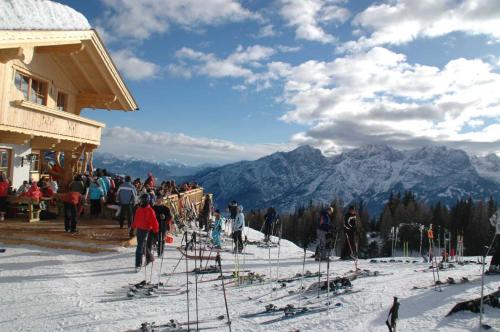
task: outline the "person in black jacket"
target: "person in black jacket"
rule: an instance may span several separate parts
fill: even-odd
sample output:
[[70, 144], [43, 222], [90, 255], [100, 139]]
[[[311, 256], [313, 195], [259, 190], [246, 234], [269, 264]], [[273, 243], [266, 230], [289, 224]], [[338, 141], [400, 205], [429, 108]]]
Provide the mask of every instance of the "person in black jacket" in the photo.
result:
[[172, 221], [172, 216], [169, 208], [163, 204], [163, 198], [160, 194], [156, 198], [155, 205], [153, 206], [159, 225], [159, 229], [157, 243], [157, 249], [158, 257], [161, 257], [163, 255], [165, 243], [165, 236], [168, 231], [170, 231], [170, 227], [169, 223]]
[[199, 216], [199, 226], [200, 230], [206, 230], [208, 233], [209, 227], [208, 223], [209, 223], [210, 216], [212, 213], [213, 205], [212, 200], [209, 194], [206, 194], [204, 202], [203, 207]]
[[344, 218], [344, 231], [346, 236], [346, 240], [341, 256], [342, 259], [357, 258], [358, 243], [357, 238], [357, 220], [358, 218], [356, 210], [354, 206], [351, 206], [348, 211]]
[[263, 242], [268, 242], [270, 239], [271, 233], [273, 233], [273, 229], [278, 219], [278, 217], [276, 211], [273, 207], [269, 207], [266, 214], [264, 216], [264, 225], [263, 225], [265, 237]]

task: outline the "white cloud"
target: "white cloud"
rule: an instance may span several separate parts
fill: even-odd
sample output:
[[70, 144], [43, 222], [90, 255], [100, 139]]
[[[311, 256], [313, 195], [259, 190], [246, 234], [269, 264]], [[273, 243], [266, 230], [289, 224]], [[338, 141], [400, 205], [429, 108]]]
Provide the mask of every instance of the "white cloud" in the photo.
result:
[[246, 84], [253, 84], [263, 79], [267, 67], [263, 63], [276, 53], [275, 49], [259, 45], [250, 46], [246, 48], [240, 45], [236, 50], [225, 58], [220, 58], [211, 53], [205, 53], [184, 47], [176, 52], [176, 56], [180, 63], [174, 65], [175, 70], [182, 70], [182, 68], [197, 74], [215, 78], [243, 78]]
[[112, 128], [106, 128], [103, 133], [102, 145], [98, 151], [112, 153], [116, 155], [131, 155], [137, 158], [150, 159], [154, 154], [160, 161], [177, 160], [188, 163], [202, 163], [206, 162], [215, 163], [224, 163], [236, 161], [244, 159], [253, 160], [277, 151], [287, 151], [293, 149], [296, 145], [288, 144], [238, 144], [224, 140], [200, 137], [194, 137], [180, 133], [158, 132], [141, 131], [127, 127], [116, 127]]
[[334, 23], [335, 24], [344, 22], [349, 18], [350, 13], [346, 8], [338, 6], [335, 1], [321, 0], [281, 0], [281, 7], [280, 14], [286, 21], [288, 25], [295, 28], [295, 32], [296, 38], [324, 43], [333, 43], [336, 39], [334, 36], [326, 32], [322, 25]]
[[217, 25], [229, 22], [237, 22], [249, 19], [259, 19], [258, 15], [253, 13], [244, 7], [236, 0], [206, 0], [201, 3], [197, 0], [101, 0], [106, 8], [104, 15], [100, 18], [98, 23], [109, 29], [112, 33], [122, 37], [128, 37], [141, 40], [149, 38], [152, 34], [163, 33], [169, 30], [170, 26], [175, 24], [188, 29], [197, 28], [201, 26], [213, 25]]
[[273, 25], [272, 24], [268, 24], [263, 26], [262, 26], [257, 34], [257, 37], [260, 38], [273, 37], [278, 35], [278, 34], [275, 30]]
[[285, 66], [280, 72], [280, 77], [285, 77], [283, 100], [292, 109], [281, 117], [286, 122], [294, 122], [311, 126], [308, 131], [294, 135], [292, 141], [298, 144], [309, 143], [333, 151], [368, 143], [384, 143], [404, 147], [440, 142], [451, 145], [460, 143], [462, 147], [488, 146], [492, 144], [500, 145], [500, 131], [496, 131], [500, 118], [500, 76], [495, 66], [480, 59], [453, 59], [441, 68], [409, 63], [404, 55], [384, 48], [378, 47], [369, 51], [337, 58], [330, 62], [309, 61], [296, 66]]
[[158, 74], [161, 69], [158, 65], [139, 58], [134, 55], [132, 51], [125, 49], [123, 49], [112, 53], [112, 57], [120, 71], [122, 73], [129, 79], [138, 81], [150, 78], [154, 78]]
[[407, 43], [418, 38], [432, 38], [446, 35], [455, 32], [461, 32], [473, 35], [484, 35], [496, 40], [500, 40], [500, 1], [496, 0], [440, 0], [426, 1], [404, 0], [386, 0], [370, 6], [354, 18], [353, 24], [369, 34], [359, 38], [358, 40], [345, 43], [339, 50], [357, 51], [384, 44], [398, 45]]

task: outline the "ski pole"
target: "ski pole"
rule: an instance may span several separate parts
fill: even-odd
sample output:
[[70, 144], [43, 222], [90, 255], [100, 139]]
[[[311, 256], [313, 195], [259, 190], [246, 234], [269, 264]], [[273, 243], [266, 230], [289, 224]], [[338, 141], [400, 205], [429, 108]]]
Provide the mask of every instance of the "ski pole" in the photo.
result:
[[307, 246], [305, 243], [304, 247], [303, 264], [303, 265], [300, 288], [300, 293], [301, 293], [299, 297], [299, 308], [301, 305], [301, 300], [303, 293], [304, 289], [303, 284], [305, 272], [306, 253], [306, 251]]
[[277, 266], [277, 280], [279, 280], [280, 276], [279, 270], [280, 268], [280, 250], [281, 244], [280, 244], [282, 237], [282, 225], [280, 222], [280, 232], [278, 242], [278, 249]]
[[[196, 272], [197, 264], [197, 259], [195, 256], [195, 300], [196, 320], [196, 326], [197, 332], [199, 329], [199, 319], [198, 300], [198, 273]], [[201, 257], [202, 253], [201, 252], [201, 242], [200, 245], [200, 272], [201, 270], [201, 263], [202, 265]], [[196, 244], [196, 241], [194, 245], [195, 247], [195, 254], [196, 252], [197, 242]]]
[[[190, 314], [189, 295], [189, 265], [187, 257], [186, 258], [185, 260], [186, 264], [186, 270], [185, 268], [186, 274], [186, 288], [187, 308], [187, 314], [188, 328], [188, 332], [190, 329]], [[185, 232], [186, 240], [186, 255], [187, 253], [187, 231]]]
[[330, 260], [331, 259], [327, 258], [327, 303], [328, 309], [327, 307], [328, 311], [330, 306], [329, 304], [330, 286], [329, 279], [330, 281], [329, 276], [330, 264]]
[[318, 260], [319, 264], [318, 273], [318, 285], [317, 298], [321, 297], [320, 296], [321, 276], [321, 255], [320, 253]]
[[491, 243], [486, 252], [483, 256], [482, 265], [481, 287], [481, 291], [480, 310], [480, 318], [479, 331], [483, 330], [482, 329], [483, 308], [484, 285], [485, 266], [486, 262], [486, 258], [488, 255], [496, 239], [497, 234], [495, 234]]
[[220, 253], [217, 253], [216, 260], [219, 266], [221, 279], [222, 286], [225, 304], [226, 311], [228, 323], [227, 322], [228, 326], [230, 332], [232, 331], [231, 326], [231, 322], [228, 308], [228, 304], [226, 294], [224, 279], [223, 272], [222, 274], [221, 260]]
[[160, 286], [161, 276], [162, 267], [163, 263], [164, 255], [164, 251], [163, 251], [164, 249], [162, 245], [161, 244], [162, 248], [161, 251], [162, 255], [160, 263], [160, 268], [158, 274], [158, 287]]

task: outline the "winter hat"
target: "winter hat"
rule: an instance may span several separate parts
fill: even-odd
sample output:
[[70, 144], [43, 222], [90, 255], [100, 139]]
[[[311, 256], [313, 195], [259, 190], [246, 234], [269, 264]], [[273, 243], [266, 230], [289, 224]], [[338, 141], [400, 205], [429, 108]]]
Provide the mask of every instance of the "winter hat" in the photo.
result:
[[242, 212], [243, 212], [243, 205], [239, 205], [238, 208], [239, 211]]
[[216, 214], [220, 214], [220, 210], [218, 209], [216, 209], [215, 212]]

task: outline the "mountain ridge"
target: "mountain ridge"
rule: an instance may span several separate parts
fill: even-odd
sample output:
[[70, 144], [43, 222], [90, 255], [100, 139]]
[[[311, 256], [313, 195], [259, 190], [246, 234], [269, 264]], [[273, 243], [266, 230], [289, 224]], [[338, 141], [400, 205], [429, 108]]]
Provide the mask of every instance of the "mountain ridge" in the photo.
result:
[[471, 197], [475, 199], [493, 197], [500, 198], [500, 157], [492, 154], [482, 157], [468, 155], [465, 151], [444, 146], [429, 146], [408, 150], [399, 150], [384, 144], [372, 144], [358, 147], [333, 156], [326, 156], [318, 149], [305, 144], [289, 152], [277, 152], [252, 161], [241, 161], [220, 166], [190, 166], [177, 163], [154, 163], [132, 159], [124, 160], [106, 155], [97, 155], [95, 166], [117, 172], [112, 168], [116, 168], [123, 173], [142, 178], [150, 171], [160, 180], [173, 178], [179, 181], [195, 181], [202, 185], [206, 191], [214, 193], [217, 205], [222, 208], [233, 198], [250, 209], [258, 209], [274, 206], [283, 211], [290, 211], [312, 202], [326, 204], [339, 197], [345, 204], [362, 200], [373, 214], [380, 212], [390, 193], [411, 190], [421, 199], [429, 203], [433, 203], [439, 200], [448, 205], [453, 204], [457, 199]]

